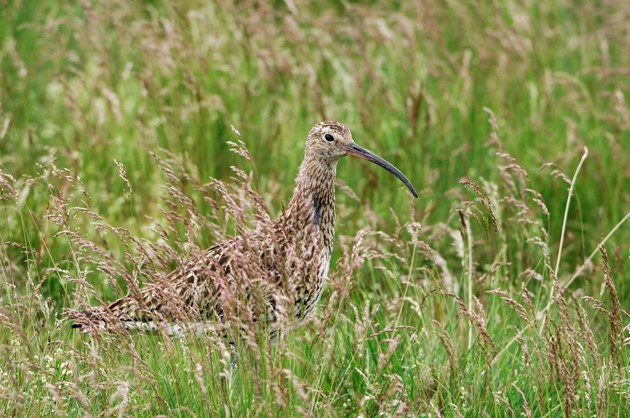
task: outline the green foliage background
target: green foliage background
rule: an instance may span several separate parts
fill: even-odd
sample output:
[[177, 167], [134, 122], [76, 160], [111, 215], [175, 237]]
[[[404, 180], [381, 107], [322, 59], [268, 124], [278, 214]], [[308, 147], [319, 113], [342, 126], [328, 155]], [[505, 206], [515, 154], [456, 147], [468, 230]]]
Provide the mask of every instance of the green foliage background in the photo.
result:
[[[628, 403], [628, 305], [630, 298], [630, 222], [623, 222], [606, 243], [616, 296], [606, 284], [596, 256], [577, 277], [571, 278], [603, 239], [628, 213], [630, 206], [630, 3], [620, 0], [599, 2], [526, 0], [373, 2], [245, 1], [0, 1], [0, 255], [2, 376], [0, 411], [6, 415], [99, 414], [300, 415], [303, 410], [317, 416], [369, 415], [498, 415], [533, 411], [534, 416], [619, 414]], [[236, 372], [228, 366], [219, 350], [209, 350], [202, 341], [164, 341], [157, 337], [138, 336], [97, 342], [71, 332], [60, 319], [62, 310], [92, 301], [73, 278], [85, 278], [106, 301], [121, 293], [102, 273], [77, 258], [82, 250], [64, 236], [49, 214], [67, 206], [67, 225], [131, 269], [135, 251], [74, 207], [87, 207], [138, 239], [158, 240], [154, 225], [165, 222], [164, 186], [169, 180], [150, 152], [169, 159], [201, 215], [214, 212], [191, 184], [215, 178], [230, 181], [232, 164], [249, 171], [274, 216], [290, 199], [307, 132], [316, 121], [336, 119], [351, 127], [356, 142], [380, 154], [406, 173], [422, 196], [415, 202], [388, 173], [359, 161], [340, 162], [336, 265], [344, 266], [346, 252], [362, 227], [384, 232], [392, 239], [373, 243], [381, 257], [353, 267], [345, 283], [341, 267], [323, 298], [319, 318], [334, 312], [333, 322], [314, 321], [260, 358], [246, 346]], [[559, 341], [576, 334], [581, 306], [597, 346], [571, 370], [556, 365], [553, 359], [577, 355], [568, 342], [552, 351], [554, 337], [539, 329], [548, 311]], [[443, 265], [461, 285], [456, 291], [469, 309], [477, 296], [494, 349], [470, 341], [479, 331], [453, 298], [430, 291], [447, 287]], [[521, 303], [523, 285], [533, 294], [536, 326], [530, 327], [496, 295], [486, 292], [499, 288]], [[557, 276], [560, 284], [572, 281], [565, 294], [572, 311], [566, 324], [550, 296], [563, 223], [567, 228]], [[168, 237], [208, 247], [216, 238], [203, 230], [189, 238], [183, 225]], [[234, 126], [253, 159], [247, 162], [230, 151]], [[565, 218], [568, 184], [587, 147], [589, 153], [576, 179], [574, 198]], [[463, 177], [483, 186], [491, 204], [459, 183]], [[458, 367], [450, 367], [444, 333], [452, 340]], [[523, 357], [528, 345], [540, 351], [529, 364]], [[456, 247], [464, 242], [475, 250], [462, 255]], [[491, 216], [498, 218], [500, 229], [491, 228]], [[235, 226], [227, 222], [225, 232], [234, 235]], [[522, 330], [523, 344], [511, 341]], [[549, 214], [532, 199], [539, 196]]]

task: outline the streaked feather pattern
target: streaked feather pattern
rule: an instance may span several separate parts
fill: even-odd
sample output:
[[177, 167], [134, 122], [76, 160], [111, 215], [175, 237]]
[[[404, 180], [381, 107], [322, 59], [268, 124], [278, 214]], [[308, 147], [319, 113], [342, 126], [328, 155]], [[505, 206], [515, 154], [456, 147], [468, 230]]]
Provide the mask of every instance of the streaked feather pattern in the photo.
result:
[[[298, 173], [294, 195], [284, 213], [271, 224], [270, 230], [255, 230], [212, 247], [166, 276], [148, 284], [138, 292], [119, 299], [108, 305], [83, 311], [71, 311], [69, 315], [74, 321], [73, 327], [87, 331], [116, 330], [158, 331], [173, 335], [180, 335], [190, 330], [201, 331], [221, 325], [225, 318], [239, 315], [238, 309], [254, 309], [249, 313], [255, 322], [262, 316], [268, 319], [270, 332], [274, 333], [303, 319], [312, 312], [323, 290], [330, 262], [334, 237], [335, 205], [335, 192], [334, 187], [336, 159], [324, 163], [308, 158], [308, 153]], [[245, 307], [239, 306], [237, 295], [246, 295]], [[332, 126], [337, 132], [350, 132], [335, 122]], [[309, 137], [316, 133], [321, 124], [313, 129]], [[263, 301], [252, 303], [255, 296]]]
[[297, 176], [293, 197], [280, 217], [271, 223], [214, 246], [186, 263], [171, 273], [108, 305], [83, 311], [72, 311], [68, 314], [75, 322], [73, 326], [87, 332], [134, 330], [163, 332], [173, 335], [180, 335], [186, 332], [213, 330], [223, 333], [228, 322], [243, 328], [249, 328], [264, 320], [272, 337], [298, 323], [312, 313], [322, 293], [327, 277], [333, 249], [335, 217], [335, 183], [337, 161], [345, 155], [353, 155], [370, 161], [386, 169], [400, 179], [417, 198], [417, 193], [407, 178], [397, 169], [385, 160], [355, 144], [349, 129], [337, 122], [321, 122], [312, 128], [307, 138], [303, 160]]

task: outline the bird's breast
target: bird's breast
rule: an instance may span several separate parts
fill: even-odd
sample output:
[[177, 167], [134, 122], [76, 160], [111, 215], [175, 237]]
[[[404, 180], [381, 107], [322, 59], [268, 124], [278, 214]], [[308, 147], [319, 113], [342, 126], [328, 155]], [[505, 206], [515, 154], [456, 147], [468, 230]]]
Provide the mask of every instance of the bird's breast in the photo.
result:
[[331, 260], [332, 248], [325, 247], [320, 255], [315, 275], [307, 280], [311, 283], [307, 288], [307, 292], [301, 296], [301, 300], [296, 303], [296, 307], [295, 314], [298, 319], [302, 320], [307, 318], [310, 313], [314, 310], [323, 292], [324, 287], [327, 280]]

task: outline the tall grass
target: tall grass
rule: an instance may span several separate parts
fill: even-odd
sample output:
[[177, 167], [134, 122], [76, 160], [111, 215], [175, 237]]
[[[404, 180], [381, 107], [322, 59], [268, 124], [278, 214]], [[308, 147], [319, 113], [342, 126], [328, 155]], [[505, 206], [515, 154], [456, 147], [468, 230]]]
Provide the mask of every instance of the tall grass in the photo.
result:
[[[0, 1], [0, 243], [0, 414], [10, 416], [144, 415], [479, 416], [622, 416], [630, 401], [629, 359], [630, 113], [627, 97], [630, 91], [630, 3], [620, 0], [596, 3], [568, 1], [396, 2], [391, 3], [303, 2], [69, 2]], [[85, 335], [71, 332], [63, 310], [85, 307], [123, 296], [129, 284], [143, 283], [176, 267], [197, 251], [255, 226], [260, 204], [274, 218], [289, 200], [308, 128], [320, 119], [338, 119], [352, 128], [356, 141], [394, 162], [422, 192], [415, 202], [386, 173], [357, 161], [342, 161], [339, 168], [337, 241], [329, 282], [315, 317], [272, 347], [261, 332], [236, 341], [236, 350], [214, 336], [172, 339], [157, 335]], [[263, 202], [252, 201], [251, 189], [262, 196]], [[586, 146], [589, 153], [576, 175]]]

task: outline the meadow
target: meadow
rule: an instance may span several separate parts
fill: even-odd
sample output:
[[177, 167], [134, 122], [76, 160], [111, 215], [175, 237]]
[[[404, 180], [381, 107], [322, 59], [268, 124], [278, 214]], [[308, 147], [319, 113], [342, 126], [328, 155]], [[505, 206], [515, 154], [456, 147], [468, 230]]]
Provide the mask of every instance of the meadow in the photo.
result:
[[[0, 0], [0, 416], [363, 416], [534, 416], [627, 416], [630, 406], [630, 2], [624, 0], [585, 2], [573, 0], [391, 1], [110, 1]], [[404, 172], [420, 192], [416, 200], [386, 171], [357, 159], [342, 159], [338, 168], [336, 245], [327, 286], [314, 317], [272, 346], [262, 331], [236, 342], [236, 366], [231, 347], [219, 338], [188, 337], [176, 340], [160, 335], [86, 335], [72, 330], [64, 312], [110, 301], [178, 265], [199, 250], [255, 227], [261, 206], [274, 219], [290, 199], [308, 131], [319, 120], [338, 120], [350, 127], [357, 143], [378, 153]]]

